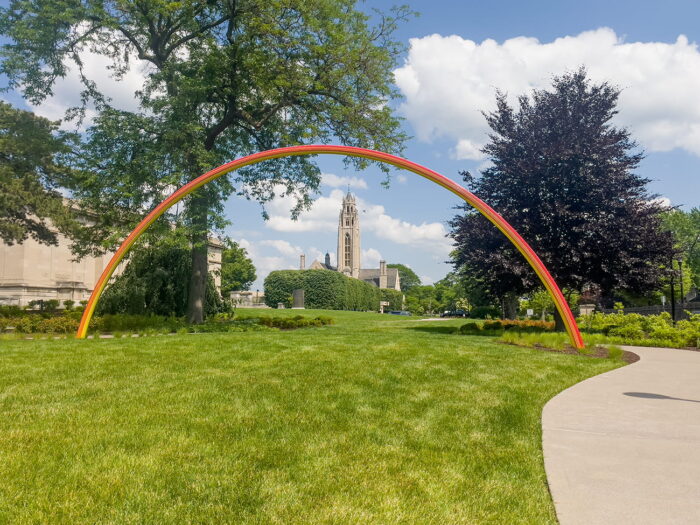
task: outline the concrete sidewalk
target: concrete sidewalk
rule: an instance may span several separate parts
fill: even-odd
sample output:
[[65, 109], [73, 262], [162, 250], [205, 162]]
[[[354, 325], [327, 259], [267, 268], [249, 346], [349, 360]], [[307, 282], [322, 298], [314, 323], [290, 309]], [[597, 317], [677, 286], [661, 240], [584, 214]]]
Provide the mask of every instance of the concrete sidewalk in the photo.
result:
[[542, 421], [544, 458], [547, 477], [559, 520], [562, 525], [700, 524], [700, 352], [656, 348], [624, 347], [640, 356], [638, 362], [584, 381], [557, 395], [544, 406]]

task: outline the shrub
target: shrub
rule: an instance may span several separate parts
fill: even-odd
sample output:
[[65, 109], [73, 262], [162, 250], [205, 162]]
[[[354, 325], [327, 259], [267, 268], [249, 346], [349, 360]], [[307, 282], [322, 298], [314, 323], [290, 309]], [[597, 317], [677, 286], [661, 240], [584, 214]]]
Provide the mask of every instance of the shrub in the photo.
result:
[[658, 315], [650, 316], [642, 316], [638, 314], [629, 314], [619, 313], [609, 314], [595, 313], [578, 318], [579, 326], [589, 333], [606, 335], [611, 342], [626, 344], [645, 346], [678, 347], [700, 347], [700, 315], [690, 315], [688, 320], [679, 321], [674, 326], [668, 313], [664, 312]]
[[491, 306], [479, 306], [472, 308], [468, 316], [475, 319], [498, 318], [502, 317], [501, 316], [501, 312], [498, 308]]
[[400, 291], [389, 289], [380, 289], [380, 300], [389, 302], [389, 306], [384, 309], [386, 310], [402, 310], [404, 305], [404, 294]]
[[275, 308], [279, 302], [291, 307], [290, 298], [294, 289], [303, 289], [305, 293], [305, 304], [306, 308], [341, 310], [378, 310], [380, 298], [384, 296], [391, 297], [396, 302], [398, 297], [391, 294], [389, 290], [382, 290], [366, 282], [350, 278], [340, 273], [326, 270], [286, 270], [271, 272], [265, 280], [264, 287], [266, 305]]
[[482, 333], [481, 324], [474, 322], [468, 322], [460, 327], [460, 333], [467, 335], [476, 335]]
[[44, 309], [47, 311], [51, 312], [56, 310], [60, 304], [58, 300], [54, 299], [44, 301]]

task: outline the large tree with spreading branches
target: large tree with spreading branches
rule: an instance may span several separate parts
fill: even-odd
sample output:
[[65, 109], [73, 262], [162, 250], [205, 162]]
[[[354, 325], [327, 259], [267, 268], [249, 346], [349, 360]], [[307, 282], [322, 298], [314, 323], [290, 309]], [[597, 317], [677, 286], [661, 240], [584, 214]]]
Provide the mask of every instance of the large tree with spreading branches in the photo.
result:
[[[589, 81], [585, 69], [554, 77], [552, 90], [536, 90], [519, 98], [517, 108], [510, 106], [504, 93], [497, 93], [497, 110], [485, 115], [490, 129], [490, 142], [482, 149], [492, 163], [477, 179], [465, 171], [464, 178], [474, 192], [504, 216], [532, 246], [563, 289], [577, 293], [593, 287], [605, 298], [611, 298], [617, 289], [637, 292], [658, 288], [672, 247], [672, 237], [661, 228], [661, 205], [648, 194], [646, 187], [648, 180], [634, 173], [643, 157], [627, 130], [612, 125], [611, 120], [617, 112], [618, 89], [605, 82], [598, 84]], [[504, 300], [534, 290], [541, 285], [524, 259], [502, 234], [480, 215], [466, 207], [452, 222], [452, 235], [456, 243], [453, 261], [456, 267], [473, 276], [494, 296]]]
[[[397, 23], [410, 14], [405, 8], [370, 16], [356, 9], [356, 0], [55, 0], [51, 2], [12, 0], [0, 13], [0, 32], [10, 41], [2, 47], [0, 72], [35, 105], [49, 97], [56, 81], [72, 67], [80, 73], [83, 105], [68, 111], [68, 117], [80, 118], [89, 107], [97, 114], [87, 134], [84, 153], [77, 162], [84, 175], [75, 183], [74, 196], [86, 206], [101, 211], [93, 227], [86, 231], [76, 248], [77, 254], [111, 249], [149, 208], [172, 190], [224, 161], [265, 149], [296, 144], [333, 142], [394, 152], [400, 151], [404, 136], [387, 103], [396, 95], [390, 75], [401, 48], [391, 37]], [[222, 204], [229, 195], [238, 194], [264, 202], [281, 192], [298, 197], [297, 212], [308, 204], [319, 183], [319, 171], [311, 158], [298, 157], [267, 162], [218, 179], [191, 196], [177, 213], [165, 217], [162, 228], [174, 222], [190, 231], [192, 259], [188, 304], [189, 320], [202, 321], [207, 272], [207, 238], [210, 231], [223, 226]], [[139, 110], [125, 111], [115, 108], [82, 66], [85, 51], [108, 57], [113, 76], [118, 79], [135, 67], [144, 75], [143, 87], [136, 93]]]
[[44, 244], [58, 244], [58, 232], [70, 235], [75, 225], [68, 207], [64, 205], [61, 190], [71, 183], [72, 172], [62, 160], [71, 153], [75, 136], [59, 131], [58, 124], [0, 101], [0, 238], [7, 244], [20, 243], [30, 238]]

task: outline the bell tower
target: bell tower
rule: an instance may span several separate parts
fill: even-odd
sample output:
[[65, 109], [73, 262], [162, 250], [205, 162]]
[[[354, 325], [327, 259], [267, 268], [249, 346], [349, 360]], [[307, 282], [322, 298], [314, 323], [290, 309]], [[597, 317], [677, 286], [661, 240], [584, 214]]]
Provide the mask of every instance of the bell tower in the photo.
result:
[[342, 207], [339, 218], [338, 237], [337, 266], [338, 271], [354, 278], [359, 278], [360, 268], [360, 240], [359, 217], [355, 198], [349, 191], [343, 200]]

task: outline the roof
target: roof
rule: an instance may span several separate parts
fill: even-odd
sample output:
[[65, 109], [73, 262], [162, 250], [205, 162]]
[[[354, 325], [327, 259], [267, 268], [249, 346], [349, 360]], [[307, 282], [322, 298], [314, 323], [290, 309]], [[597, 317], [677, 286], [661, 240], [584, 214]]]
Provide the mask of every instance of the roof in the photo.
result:
[[[380, 269], [360, 269], [359, 275], [359, 279], [368, 282], [372, 283], [379, 287]], [[386, 268], [387, 276], [387, 288], [397, 289], [397, 283], [399, 274], [397, 268]]]

